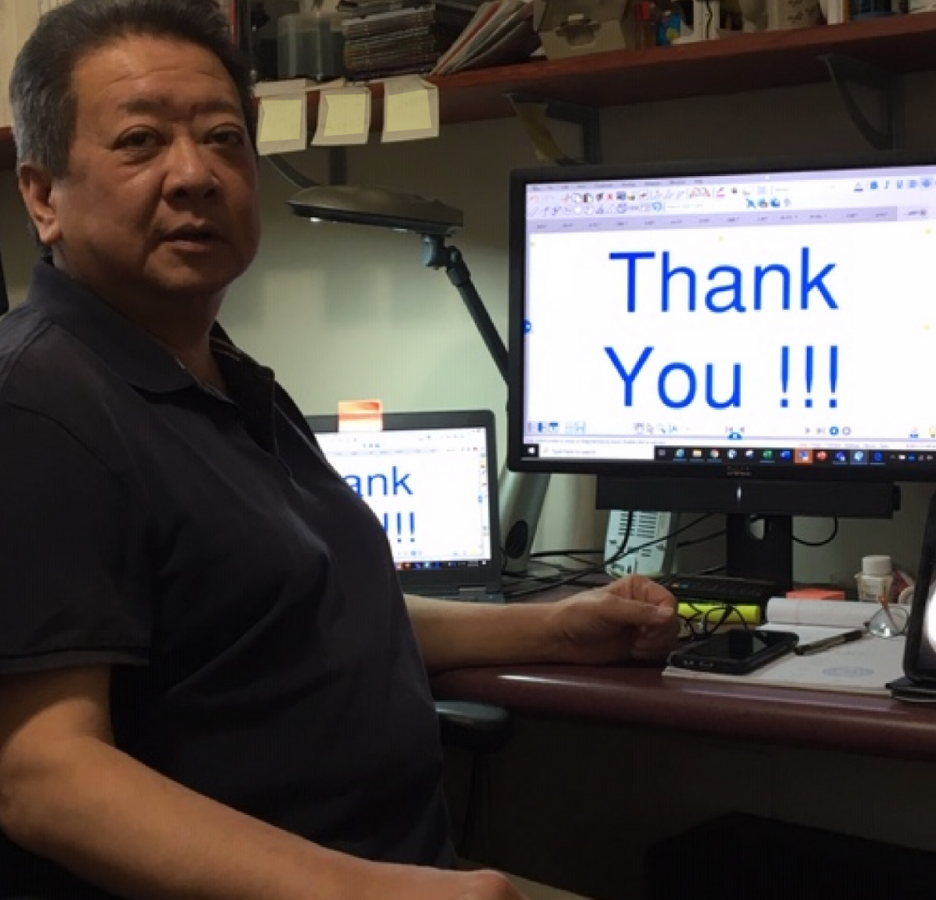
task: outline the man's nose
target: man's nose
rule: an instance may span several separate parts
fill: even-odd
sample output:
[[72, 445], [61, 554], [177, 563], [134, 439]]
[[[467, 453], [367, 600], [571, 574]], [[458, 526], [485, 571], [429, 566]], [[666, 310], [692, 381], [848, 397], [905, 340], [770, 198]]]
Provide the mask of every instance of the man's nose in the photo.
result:
[[174, 196], [192, 195], [205, 196], [213, 193], [217, 186], [217, 180], [211, 165], [209, 148], [189, 139], [184, 139], [173, 142], [167, 158], [168, 166], [166, 185], [168, 192]]

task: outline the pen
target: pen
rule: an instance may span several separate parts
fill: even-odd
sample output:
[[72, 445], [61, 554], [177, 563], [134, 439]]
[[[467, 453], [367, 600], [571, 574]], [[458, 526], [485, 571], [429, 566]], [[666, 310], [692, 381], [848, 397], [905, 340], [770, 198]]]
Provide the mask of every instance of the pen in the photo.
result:
[[859, 628], [839, 634], [811, 642], [807, 644], [797, 645], [794, 649], [795, 654], [800, 655], [810, 655], [850, 642], [860, 639], [865, 633], [864, 629]]

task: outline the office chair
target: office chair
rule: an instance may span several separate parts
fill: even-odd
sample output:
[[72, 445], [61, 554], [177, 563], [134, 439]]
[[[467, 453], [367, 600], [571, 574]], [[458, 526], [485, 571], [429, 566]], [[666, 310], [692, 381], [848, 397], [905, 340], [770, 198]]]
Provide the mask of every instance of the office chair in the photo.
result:
[[460, 835], [458, 836], [456, 849], [460, 857], [465, 858], [470, 855], [478, 820], [482, 810], [484, 789], [489, 777], [488, 759], [490, 755], [506, 745], [513, 733], [512, 719], [508, 710], [494, 705], [465, 701], [439, 700], [435, 704], [440, 726], [440, 733], [443, 745], [467, 751], [471, 754], [471, 760], [466, 807]]

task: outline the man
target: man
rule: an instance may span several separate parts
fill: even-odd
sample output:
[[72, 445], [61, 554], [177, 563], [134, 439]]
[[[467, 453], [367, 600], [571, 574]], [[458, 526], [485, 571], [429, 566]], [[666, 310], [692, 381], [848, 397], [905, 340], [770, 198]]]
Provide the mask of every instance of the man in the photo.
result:
[[438, 732], [425, 671], [476, 664], [532, 661], [601, 662], [662, 657], [676, 632], [673, 596], [646, 580], [631, 579], [554, 604], [495, 607], [402, 598], [381, 526], [327, 464], [297, 409], [267, 371], [234, 347], [215, 322], [225, 290], [250, 264], [258, 246], [257, 176], [248, 70], [233, 48], [214, 0], [74, 0], [46, 15], [18, 58], [11, 84], [21, 193], [46, 257], [37, 264], [27, 301], [0, 325], [0, 507], [7, 517], [0, 563], [0, 897], [210, 900], [520, 900], [521, 894], [498, 872], [456, 872], [441, 792]]

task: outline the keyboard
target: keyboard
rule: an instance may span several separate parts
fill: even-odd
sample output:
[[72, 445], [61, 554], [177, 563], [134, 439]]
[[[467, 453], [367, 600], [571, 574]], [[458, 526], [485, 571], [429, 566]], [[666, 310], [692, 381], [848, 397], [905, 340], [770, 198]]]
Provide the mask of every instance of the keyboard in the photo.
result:
[[671, 591], [678, 600], [737, 605], [750, 605], [765, 606], [770, 598], [785, 595], [785, 588], [773, 581], [712, 575], [684, 575], [674, 574], [659, 577], [657, 581]]

